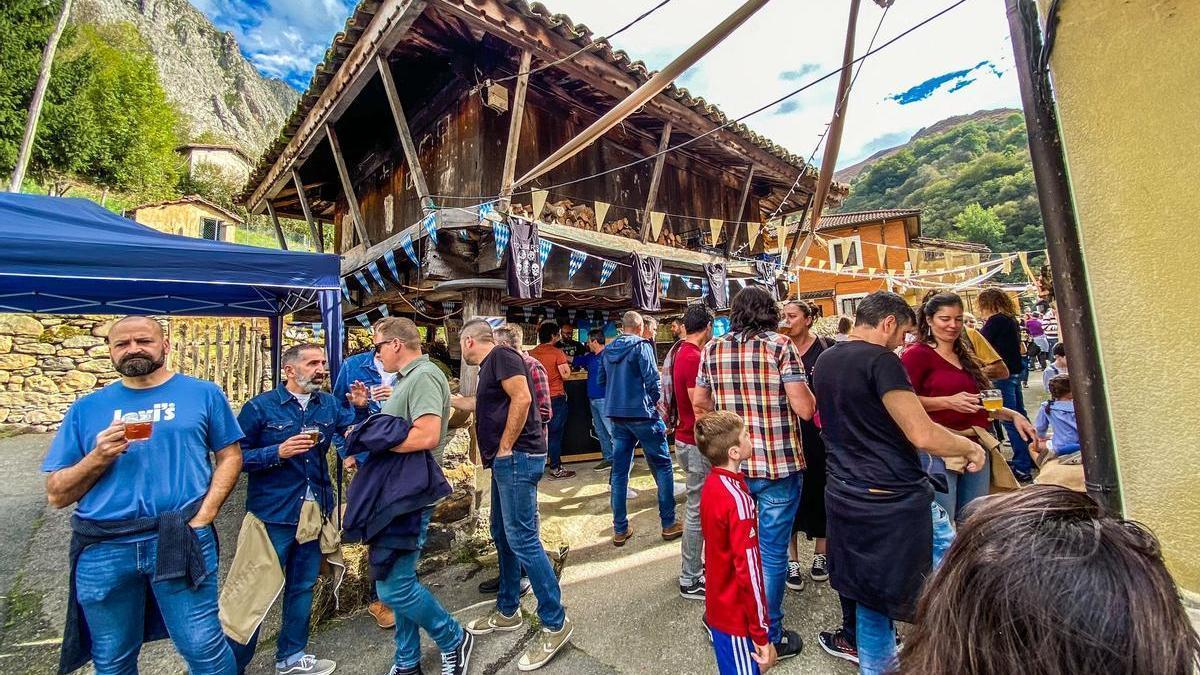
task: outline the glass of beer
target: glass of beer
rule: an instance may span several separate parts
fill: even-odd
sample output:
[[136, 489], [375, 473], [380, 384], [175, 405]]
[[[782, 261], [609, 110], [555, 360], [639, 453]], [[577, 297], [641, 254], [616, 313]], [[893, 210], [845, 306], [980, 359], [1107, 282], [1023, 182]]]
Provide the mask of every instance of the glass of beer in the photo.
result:
[[312, 444], [315, 445], [321, 440], [321, 431], [319, 426], [306, 426], [301, 428], [300, 433], [303, 435], [307, 435]]
[[991, 389], [987, 390], [983, 390], [980, 394], [982, 405], [989, 413], [999, 411], [1003, 406], [1003, 400], [1001, 391], [997, 389]]
[[153, 421], [135, 421], [124, 423], [124, 436], [127, 441], [146, 440], [150, 438], [152, 434]]

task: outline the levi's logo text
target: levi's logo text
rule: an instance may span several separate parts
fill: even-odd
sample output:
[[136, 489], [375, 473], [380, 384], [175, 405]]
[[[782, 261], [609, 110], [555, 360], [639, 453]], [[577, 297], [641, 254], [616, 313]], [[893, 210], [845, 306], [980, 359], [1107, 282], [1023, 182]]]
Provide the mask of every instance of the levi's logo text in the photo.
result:
[[135, 422], [156, 422], [169, 421], [175, 419], [175, 403], [156, 403], [151, 409], [145, 410], [127, 412], [120, 409], [114, 411], [114, 421], [118, 420], [126, 423]]

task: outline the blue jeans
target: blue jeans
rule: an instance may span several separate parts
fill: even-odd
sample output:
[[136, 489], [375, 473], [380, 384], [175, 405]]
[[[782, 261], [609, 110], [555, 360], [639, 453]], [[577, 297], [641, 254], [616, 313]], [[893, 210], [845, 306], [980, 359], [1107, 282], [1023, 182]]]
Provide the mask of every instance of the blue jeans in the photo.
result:
[[194, 591], [186, 579], [151, 581], [157, 566], [157, 538], [131, 543], [100, 543], [87, 547], [80, 556], [76, 568], [77, 597], [92, 638], [92, 659], [97, 675], [132, 675], [138, 673], [137, 662], [142, 643], [147, 584], [153, 594], [173, 642], [193, 675], [232, 675], [237, 671], [234, 656], [227, 643], [218, 619], [217, 556], [215, 533], [211, 526], [197, 531], [208, 573]]
[[[417, 579], [416, 568], [420, 555], [419, 549], [401, 555], [396, 559], [386, 579], [376, 581], [376, 589], [380, 600], [394, 611], [396, 624], [394, 636], [396, 645], [395, 665], [402, 669], [415, 668], [420, 662], [420, 640], [419, 629], [423, 627], [442, 652], [453, 651], [463, 639], [463, 628], [442, 606], [439, 602]], [[423, 512], [418, 547], [423, 546], [432, 512], [431, 507]]]
[[[890, 618], [861, 604], [855, 604], [855, 626], [851, 632], [851, 639], [856, 642], [860, 661], [860, 674], [871, 675], [886, 673], [894, 662], [897, 651], [894, 626]], [[940, 566], [955, 536], [949, 515], [938, 503], [934, 502], [931, 506], [931, 511], [933, 531], [932, 564], [934, 572]], [[845, 616], [846, 602], [854, 603], [843, 599], [843, 615]]]
[[543, 626], [553, 631], [561, 629], [565, 619], [565, 612], [561, 602], [561, 590], [551, 564], [540, 541], [537, 502], [537, 486], [545, 470], [546, 456], [513, 451], [509, 456], [495, 458], [492, 469], [491, 504], [491, 533], [497, 547], [500, 583], [497, 599], [497, 609], [508, 617], [520, 609], [520, 580], [523, 570], [528, 577], [538, 603], [538, 616]]
[[667, 443], [665, 423], [661, 419], [623, 418], [610, 418], [613, 425], [613, 465], [610, 474], [610, 496], [615, 533], [626, 533], [629, 528], [626, 503], [629, 474], [634, 454], [634, 446], [640, 442], [657, 487], [660, 520], [663, 530], [676, 523], [673, 469]]
[[605, 399], [590, 399], [590, 405], [593, 428], [600, 445], [603, 460], [611, 463], [613, 458], [612, 426], [609, 418], [604, 415], [604, 409]]
[[747, 483], [756, 504], [758, 514], [759, 544], [770, 623], [768, 635], [772, 643], [779, 643], [783, 633], [783, 610], [782, 605], [786, 582], [788, 557], [787, 550], [798, 505], [803, 476], [800, 472], [778, 479], [748, 478]]
[[[1012, 468], [1016, 471], [1027, 474], [1031, 472], [1033, 467], [1033, 461], [1028, 449], [1028, 444], [1018, 433], [1014, 424], [1004, 420], [1003, 425], [1013, 450]], [[1014, 410], [1028, 418], [1024, 405], [1022, 388], [1019, 375], [1013, 375], [1008, 378], [1000, 380], [994, 380], [993, 384], [1001, 391], [1004, 407]]]
[[985, 462], [983, 467], [980, 471], [972, 473], [964, 472], [960, 474], [949, 470], [944, 472], [947, 481], [948, 493], [935, 492], [934, 497], [935, 502], [948, 514], [950, 521], [956, 523], [962, 520], [965, 507], [974, 500], [987, 495], [990, 489], [990, 459], [985, 452]]
[[549, 465], [551, 469], [561, 468], [562, 442], [569, 410], [566, 395], [551, 397], [552, 416], [548, 426], [548, 441]]
[[[265, 523], [266, 530], [284, 572], [285, 582], [283, 591], [282, 620], [275, 656], [277, 662], [283, 662], [304, 653], [307, 644], [314, 585], [318, 577], [322, 558], [319, 541], [315, 540], [302, 545], [296, 542], [296, 525], [284, 525]], [[230, 638], [229, 643], [237, 661], [239, 673], [244, 670], [254, 656], [260, 632], [256, 630], [250, 641], [243, 646]]]

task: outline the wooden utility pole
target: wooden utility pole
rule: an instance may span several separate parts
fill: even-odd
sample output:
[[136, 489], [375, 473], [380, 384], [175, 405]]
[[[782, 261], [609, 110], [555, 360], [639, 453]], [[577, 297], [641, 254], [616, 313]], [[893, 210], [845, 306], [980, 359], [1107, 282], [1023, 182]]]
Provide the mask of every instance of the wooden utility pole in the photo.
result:
[[736, 241], [742, 229], [742, 221], [749, 196], [756, 167], [752, 164], [747, 167], [747, 173], [739, 201], [739, 205], [735, 215], [735, 221], [733, 224], [733, 229], [726, 243], [726, 255], [731, 255], [736, 245]]
[[513, 104], [511, 109], [509, 131], [502, 173], [501, 198], [501, 211], [507, 211], [508, 204], [513, 192], [513, 182], [515, 177], [516, 163], [526, 102], [526, 97], [530, 73], [532, 54], [529, 50], [523, 50], [519, 61], [517, 82], [514, 93]]
[[644, 244], [650, 235], [650, 214], [654, 207], [663, 169], [665, 164], [666, 153], [669, 147], [673, 126], [671, 122], [667, 122], [663, 129], [658, 147], [657, 156], [651, 177], [646, 204], [643, 213], [643, 219], [640, 238]]
[[44, 49], [39, 76], [36, 83], [17, 161], [12, 173], [9, 188], [10, 192], [20, 192], [31, 153], [34, 139], [51, 73], [53, 61], [57, 46], [68, 21], [72, 0], [64, 0], [58, 21]]
[[434, 207], [426, 179], [420, 164], [416, 146], [413, 141], [408, 123], [388, 61], [384, 56], [378, 55], [376, 59], [377, 67], [389, 104], [405, 158], [422, 208], [425, 213], [432, 211]]

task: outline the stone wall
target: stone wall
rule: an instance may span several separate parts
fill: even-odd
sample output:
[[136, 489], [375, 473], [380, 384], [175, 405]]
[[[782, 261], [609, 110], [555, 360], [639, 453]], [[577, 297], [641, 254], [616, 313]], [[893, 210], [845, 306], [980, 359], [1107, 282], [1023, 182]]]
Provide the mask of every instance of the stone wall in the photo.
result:
[[23, 314], [0, 314], [0, 431], [21, 430], [44, 432], [56, 429], [70, 404], [78, 397], [119, 378], [110, 361], [105, 338], [110, 317], [89, 316], [50, 316]]

